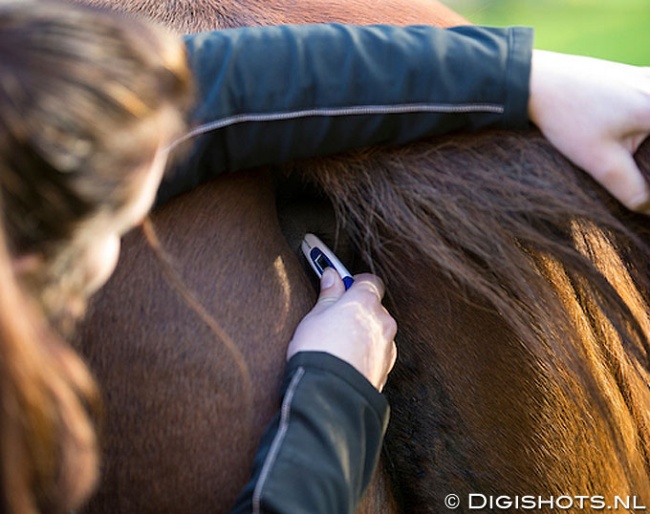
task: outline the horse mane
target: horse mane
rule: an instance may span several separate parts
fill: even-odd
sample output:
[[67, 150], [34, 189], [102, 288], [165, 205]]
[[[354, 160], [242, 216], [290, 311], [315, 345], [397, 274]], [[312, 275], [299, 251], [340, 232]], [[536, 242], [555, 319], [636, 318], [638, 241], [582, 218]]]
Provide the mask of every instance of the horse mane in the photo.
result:
[[[384, 149], [370, 148], [331, 158], [310, 160], [295, 167], [305, 180], [318, 184], [332, 201], [343, 230], [348, 233], [366, 265], [386, 280], [388, 294], [399, 289], [401, 297], [417, 294], [417, 275], [410, 271], [409, 261], [422, 263], [422, 268], [441, 275], [448, 294], [461, 304], [471, 304], [496, 314], [518, 336], [520, 343], [544, 369], [543, 373], [563, 388], [570, 405], [588, 418], [601, 416], [620, 455], [640, 454], [648, 474], [650, 438], [644, 428], [650, 425], [647, 408], [650, 365], [648, 310], [650, 236], [647, 217], [627, 211], [585, 173], [570, 164], [539, 133], [491, 132], [430, 139], [402, 148]], [[650, 172], [650, 143], [646, 143], [637, 154], [641, 168]], [[620, 391], [621, 399], [613, 398], [612, 390]]]
[[[330, 158], [307, 161], [299, 166], [302, 175], [325, 190], [337, 209], [339, 220], [353, 239], [367, 264], [387, 278], [403, 275], [400, 261], [391, 254], [391, 249], [404, 248], [441, 270], [464, 291], [470, 290], [489, 300], [505, 317], [511, 317], [518, 333], [532, 336], [531, 332], [552, 333], [562, 308], [553, 296], [546, 298], [549, 274], [544, 271], [546, 258], [560, 262], [577, 286], [598, 296], [598, 303], [627, 342], [637, 340], [636, 356], [643, 360], [648, 358], [648, 343], [644, 327], [632, 318], [629, 306], [608, 279], [593, 238], [600, 238], [625, 257], [636, 251], [648, 254], [647, 217], [627, 211], [586, 174], [569, 163], [539, 134], [504, 132], [486, 132], [481, 134], [457, 135], [424, 141], [399, 149], [370, 148]], [[648, 275], [644, 260], [637, 258], [635, 262], [621, 262], [646, 297]], [[650, 170], [650, 143], [645, 143], [638, 155], [641, 165]]]

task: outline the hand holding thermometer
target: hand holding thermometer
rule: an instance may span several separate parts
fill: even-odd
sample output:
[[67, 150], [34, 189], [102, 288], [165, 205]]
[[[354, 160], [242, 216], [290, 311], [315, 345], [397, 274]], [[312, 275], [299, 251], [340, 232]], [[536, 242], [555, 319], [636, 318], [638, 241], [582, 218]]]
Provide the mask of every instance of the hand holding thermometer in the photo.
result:
[[329, 248], [314, 234], [309, 233], [305, 235], [302, 244], [302, 250], [309, 263], [320, 279], [326, 267], [330, 267], [336, 270], [343, 281], [346, 290], [350, 288], [354, 281], [350, 273]]

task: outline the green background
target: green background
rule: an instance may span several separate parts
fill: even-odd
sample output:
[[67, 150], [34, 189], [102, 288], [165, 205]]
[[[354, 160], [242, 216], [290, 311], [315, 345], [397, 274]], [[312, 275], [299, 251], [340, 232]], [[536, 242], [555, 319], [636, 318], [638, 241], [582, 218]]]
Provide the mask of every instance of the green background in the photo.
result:
[[514, 25], [531, 26], [535, 28], [535, 48], [587, 55], [645, 66], [650, 66], [650, 0], [445, 0], [440, 0], [476, 24], [501, 26]]

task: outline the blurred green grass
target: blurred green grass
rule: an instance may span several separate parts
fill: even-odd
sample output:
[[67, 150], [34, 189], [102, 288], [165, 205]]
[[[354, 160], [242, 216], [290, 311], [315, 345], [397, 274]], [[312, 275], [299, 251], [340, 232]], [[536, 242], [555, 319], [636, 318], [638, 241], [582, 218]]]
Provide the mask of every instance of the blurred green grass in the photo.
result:
[[535, 27], [535, 48], [592, 56], [640, 65], [650, 66], [650, 0], [440, 0], [476, 24], [497, 26], [520, 25]]

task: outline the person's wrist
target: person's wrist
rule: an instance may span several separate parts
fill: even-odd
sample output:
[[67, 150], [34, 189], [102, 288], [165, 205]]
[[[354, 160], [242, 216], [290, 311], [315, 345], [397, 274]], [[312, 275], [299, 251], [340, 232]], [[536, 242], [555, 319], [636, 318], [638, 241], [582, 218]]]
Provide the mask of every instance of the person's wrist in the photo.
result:
[[544, 105], [547, 96], [546, 91], [549, 70], [548, 68], [549, 52], [534, 49], [532, 53], [531, 63], [530, 84], [530, 91], [528, 103], [528, 112], [529, 120], [540, 128], [542, 114], [545, 108]]

